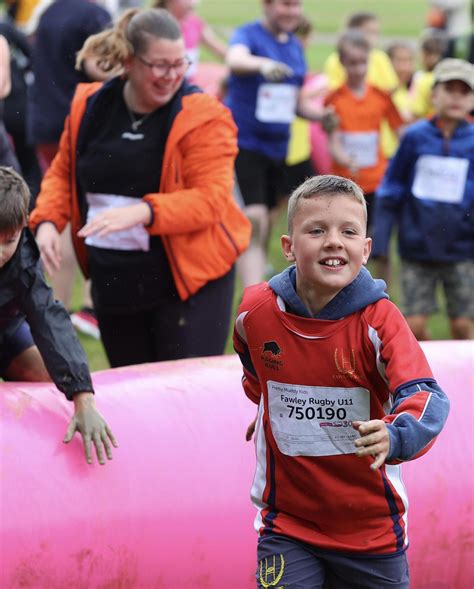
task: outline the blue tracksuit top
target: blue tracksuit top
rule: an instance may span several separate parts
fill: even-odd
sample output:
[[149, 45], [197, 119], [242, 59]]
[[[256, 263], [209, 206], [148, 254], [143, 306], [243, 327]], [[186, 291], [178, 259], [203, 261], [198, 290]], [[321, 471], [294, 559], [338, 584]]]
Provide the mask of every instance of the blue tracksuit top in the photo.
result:
[[[453, 262], [474, 258], [474, 125], [462, 121], [449, 140], [444, 138], [434, 119], [419, 121], [409, 127], [402, 139], [400, 145], [387, 170], [376, 196], [372, 256], [386, 255], [393, 226], [398, 224], [398, 241], [400, 256], [408, 260], [432, 262]], [[439, 187], [444, 174], [465, 178], [458, 184], [457, 197], [455, 188], [443, 194]], [[415, 182], [423, 166], [425, 177], [423, 195]], [[449, 167], [453, 162], [457, 167]]]

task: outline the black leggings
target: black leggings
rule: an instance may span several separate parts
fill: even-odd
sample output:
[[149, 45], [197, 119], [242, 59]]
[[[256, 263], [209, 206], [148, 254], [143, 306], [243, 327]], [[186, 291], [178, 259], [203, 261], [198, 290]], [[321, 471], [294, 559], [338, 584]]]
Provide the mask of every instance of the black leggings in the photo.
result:
[[186, 358], [219, 355], [223, 353], [228, 335], [234, 288], [235, 268], [221, 278], [208, 283], [186, 301], [181, 301], [177, 295], [170, 298], [153, 309], [126, 314], [115, 314], [105, 313], [99, 308], [95, 309], [104, 346], [111, 366], [115, 367], [152, 362]]

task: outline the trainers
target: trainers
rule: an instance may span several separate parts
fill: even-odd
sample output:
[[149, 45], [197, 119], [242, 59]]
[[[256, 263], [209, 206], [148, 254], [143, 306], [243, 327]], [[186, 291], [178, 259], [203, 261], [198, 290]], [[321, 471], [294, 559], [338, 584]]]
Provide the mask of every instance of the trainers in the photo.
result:
[[80, 311], [75, 312], [70, 315], [71, 321], [74, 326], [79, 332], [90, 336], [96, 339], [100, 339], [100, 332], [97, 319], [94, 310], [90, 308], [84, 307]]

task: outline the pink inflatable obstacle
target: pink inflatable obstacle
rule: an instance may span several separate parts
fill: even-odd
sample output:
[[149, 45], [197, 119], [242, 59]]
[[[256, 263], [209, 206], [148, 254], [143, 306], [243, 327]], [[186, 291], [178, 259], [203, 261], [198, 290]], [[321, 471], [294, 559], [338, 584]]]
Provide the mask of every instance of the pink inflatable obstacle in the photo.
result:
[[[86, 464], [79, 435], [68, 447], [61, 443], [73, 408], [52, 385], [0, 384], [1, 425], [0, 584], [1, 589], [184, 589], [251, 589], [254, 585], [256, 535], [253, 530], [254, 510], [248, 499], [255, 461], [253, 444], [244, 442], [245, 429], [255, 414], [255, 408], [241, 392], [239, 360], [234, 356], [138, 366], [101, 372], [94, 375], [99, 407], [107, 417], [120, 444], [113, 461], [104, 466]], [[472, 420], [471, 345], [459, 342], [439, 342], [423, 345], [441, 386], [449, 393], [453, 405], [448, 425], [428, 455], [403, 469], [410, 499], [409, 534], [411, 542], [409, 553], [414, 589], [467, 589], [472, 587]]]

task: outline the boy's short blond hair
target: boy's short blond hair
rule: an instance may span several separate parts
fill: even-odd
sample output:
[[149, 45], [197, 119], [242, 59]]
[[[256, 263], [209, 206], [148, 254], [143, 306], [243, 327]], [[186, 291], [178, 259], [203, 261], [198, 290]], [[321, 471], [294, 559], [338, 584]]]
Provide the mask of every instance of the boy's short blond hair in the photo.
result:
[[291, 236], [293, 228], [293, 221], [299, 204], [301, 200], [321, 196], [348, 196], [352, 197], [360, 203], [362, 207], [365, 220], [367, 223], [367, 206], [362, 189], [354, 182], [346, 178], [333, 175], [320, 175], [309, 178], [294, 190], [289, 199], [288, 206], [288, 231]]
[[27, 224], [30, 199], [30, 192], [26, 183], [23, 179], [13, 168], [0, 166], [0, 234], [10, 235], [15, 233], [20, 229]]

